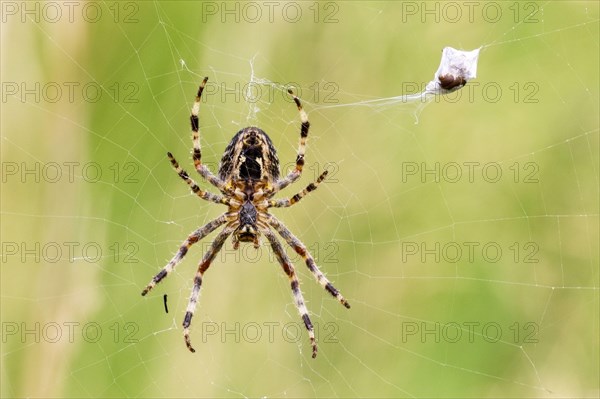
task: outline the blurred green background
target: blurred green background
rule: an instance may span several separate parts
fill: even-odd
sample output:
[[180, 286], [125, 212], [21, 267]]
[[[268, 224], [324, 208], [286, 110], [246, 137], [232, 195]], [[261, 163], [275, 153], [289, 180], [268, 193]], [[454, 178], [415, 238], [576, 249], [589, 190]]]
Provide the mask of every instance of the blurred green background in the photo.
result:
[[[597, 2], [464, 3], [410, 2], [284, 2], [260, 3], [214, 2], [26, 3], [2, 1], [2, 141], [1, 395], [8, 397], [597, 397], [599, 393], [599, 149], [599, 13]], [[321, 268], [349, 300], [353, 309], [345, 310], [320, 288], [292, 251], [319, 340], [319, 357], [311, 360], [308, 339], [293, 304], [287, 279], [267, 248], [232, 250], [230, 240], [207, 274], [191, 331], [197, 353], [185, 350], [181, 326], [197, 264], [213, 235], [194, 247], [173, 274], [144, 299], [139, 292], [170, 258], [187, 234], [224, 210], [194, 197], [171, 169], [164, 153], [170, 150], [191, 173], [189, 111], [198, 84], [205, 75], [211, 82], [200, 111], [204, 161], [214, 170], [227, 143], [238, 129], [254, 123], [270, 133], [283, 165], [294, 160], [299, 134], [298, 112], [284, 92], [288, 83], [299, 89], [311, 122], [306, 171], [300, 182], [280, 195], [291, 196], [315, 178], [327, 165], [335, 174], [295, 207], [273, 211], [314, 253]], [[482, 47], [477, 78], [456, 94], [427, 103], [325, 107], [413, 93], [432, 78], [445, 45], [467, 50]], [[168, 294], [169, 314], [164, 312], [163, 295]]]

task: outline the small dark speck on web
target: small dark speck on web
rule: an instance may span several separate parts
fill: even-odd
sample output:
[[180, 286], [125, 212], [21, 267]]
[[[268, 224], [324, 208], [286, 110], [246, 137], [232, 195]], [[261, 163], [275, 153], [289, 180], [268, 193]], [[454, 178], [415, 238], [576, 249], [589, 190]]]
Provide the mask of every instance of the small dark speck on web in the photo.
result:
[[164, 304], [165, 312], [168, 313], [167, 300], [167, 294], [164, 294], [163, 298], [164, 300]]

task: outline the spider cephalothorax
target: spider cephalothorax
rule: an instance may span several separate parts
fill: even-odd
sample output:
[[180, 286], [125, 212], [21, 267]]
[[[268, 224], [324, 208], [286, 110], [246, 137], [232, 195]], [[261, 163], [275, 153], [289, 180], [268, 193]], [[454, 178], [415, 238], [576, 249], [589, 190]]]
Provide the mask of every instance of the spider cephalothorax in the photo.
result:
[[[265, 202], [259, 195], [256, 199], [254, 194], [259, 186], [264, 186], [263, 183], [248, 180], [239, 184], [237, 192], [242, 194], [240, 197], [241, 206], [235, 203], [230, 206], [230, 212], [237, 214], [238, 222], [237, 220], [238, 227], [232, 232], [234, 249], [238, 248], [240, 242], [252, 242], [255, 248], [260, 247], [260, 237], [259, 220], [262, 225], [264, 222], [261, 217], [260, 212], [266, 212]], [[243, 162], [241, 165], [243, 168]]]
[[274, 230], [301, 256], [318, 283], [344, 306], [350, 308], [349, 304], [318, 268], [312, 256], [302, 242], [297, 238], [276, 218], [267, 211], [272, 207], [289, 207], [317, 188], [327, 175], [325, 171], [303, 190], [289, 198], [275, 200], [271, 199], [275, 194], [300, 178], [303, 169], [305, 148], [310, 124], [299, 99], [289, 90], [300, 113], [301, 121], [300, 141], [295, 166], [284, 178], [280, 178], [278, 157], [272, 142], [266, 133], [258, 127], [248, 127], [239, 131], [226, 147], [216, 177], [201, 161], [198, 115], [201, 95], [208, 79], [205, 78], [199, 88], [191, 115], [194, 166], [198, 173], [207, 181], [219, 190], [221, 194], [215, 194], [202, 190], [179, 165], [172, 154], [167, 153], [171, 163], [179, 175], [190, 187], [193, 193], [205, 200], [228, 206], [228, 211], [191, 233], [168, 264], [154, 277], [142, 292], [144, 296], [169, 274], [186, 254], [191, 246], [221, 226], [226, 225], [216, 237], [201, 261], [193, 281], [194, 285], [183, 322], [185, 344], [191, 352], [195, 352], [190, 341], [189, 330], [203, 280], [203, 276], [228, 237], [232, 236], [233, 245], [236, 250], [242, 242], [248, 242], [259, 248], [261, 235], [267, 238], [275, 255], [289, 279], [296, 305], [308, 332], [312, 348], [312, 358], [316, 357], [317, 349], [313, 327], [299, 285], [294, 267], [275, 234]]

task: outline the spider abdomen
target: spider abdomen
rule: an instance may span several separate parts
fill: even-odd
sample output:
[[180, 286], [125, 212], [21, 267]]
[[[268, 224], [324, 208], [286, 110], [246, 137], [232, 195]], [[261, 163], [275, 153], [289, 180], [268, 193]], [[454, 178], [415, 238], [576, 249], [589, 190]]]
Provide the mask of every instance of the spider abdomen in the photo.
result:
[[241, 130], [235, 135], [227, 146], [221, 160], [219, 168], [219, 176], [222, 180], [243, 181], [256, 181], [265, 179], [272, 183], [279, 179], [279, 162], [276, 150], [269, 136], [261, 129], [257, 127], [248, 127]]

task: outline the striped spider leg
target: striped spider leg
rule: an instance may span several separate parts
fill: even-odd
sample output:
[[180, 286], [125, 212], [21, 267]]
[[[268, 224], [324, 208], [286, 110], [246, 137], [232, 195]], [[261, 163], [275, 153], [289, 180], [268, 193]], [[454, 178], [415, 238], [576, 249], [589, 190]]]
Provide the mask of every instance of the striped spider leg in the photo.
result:
[[290, 247], [304, 259], [307, 267], [321, 286], [334, 297], [346, 308], [350, 308], [350, 305], [347, 301], [318, 268], [312, 256], [304, 244], [296, 237], [276, 218], [272, 215], [269, 214], [268, 225], [277, 231]]
[[227, 222], [228, 218], [227, 212], [209, 222], [200, 228], [191, 233], [181, 245], [178, 251], [163, 269], [159, 273], [155, 275], [140, 295], [144, 296], [172, 272], [176, 265], [179, 264], [186, 254], [191, 246], [205, 237], [220, 226]]
[[195, 101], [192, 107], [190, 118], [192, 134], [193, 147], [192, 156], [194, 165], [196, 170], [201, 176], [224, 194], [232, 194], [231, 189], [222, 178], [216, 176], [201, 162], [201, 147], [199, 137], [199, 113], [201, 96], [209, 77], [205, 77], [201, 83], [198, 89]]
[[197, 271], [194, 278], [194, 283], [183, 322], [184, 334], [184, 340], [188, 349], [194, 354], [195, 350], [192, 346], [189, 334], [189, 330], [196, 307], [202, 282], [203, 275], [209, 267], [217, 254], [221, 249], [225, 241], [233, 232], [235, 228], [231, 223], [223, 229], [215, 239], [199, 264]]
[[288, 93], [292, 96], [300, 114], [301, 124], [300, 142], [298, 147], [295, 168], [291, 171], [283, 178], [277, 180], [269, 194], [270, 195], [274, 194], [296, 181], [301, 177], [305, 161], [304, 159], [306, 147], [306, 141], [308, 136], [310, 125], [306, 111], [303, 108], [299, 98], [295, 95], [291, 89], [288, 89]]
[[296, 274], [295, 269], [288, 256], [284, 251], [282, 246], [274, 234], [268, 227], [261, 231], [267, 238], [271, 245], [273, 251], [284, 271], [289, 278], [292, 292], [296, 306], [301, 317], [308, 332], [312, 350], [312, 357], [315, 358], [317, 354], [317, 346], [315, 338], [314, 329], [308, 313], [302, 293], [299, 287], [299, 281]]

